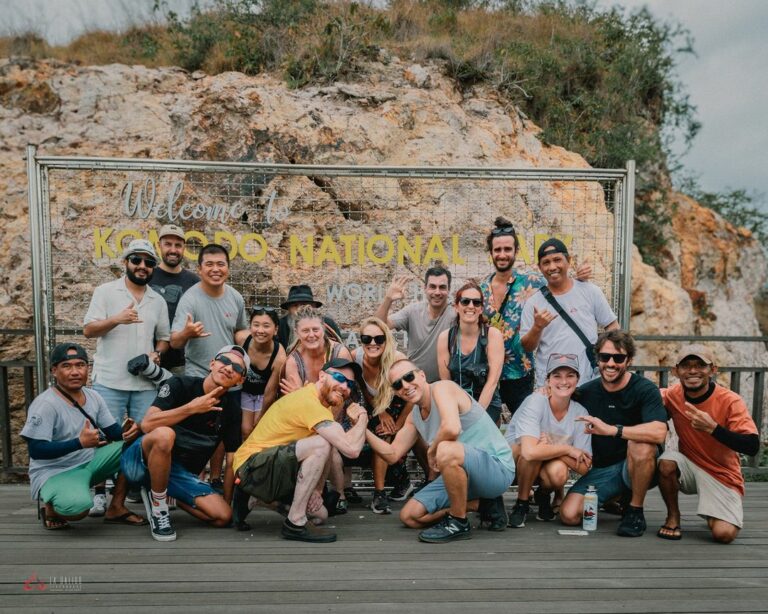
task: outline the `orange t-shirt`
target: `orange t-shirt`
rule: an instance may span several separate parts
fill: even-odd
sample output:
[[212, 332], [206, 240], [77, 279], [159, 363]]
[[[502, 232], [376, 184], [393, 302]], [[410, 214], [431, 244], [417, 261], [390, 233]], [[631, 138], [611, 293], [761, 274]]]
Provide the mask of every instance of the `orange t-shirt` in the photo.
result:
[[[728, 487], [744, 495], [744, 482], [739, 454], [716, 440], [708, 433], [693, 429], [688, 418], [685, 414], [686, 409], [684, 393], [681, 385], [677, 383], [662, 392], [665, 406], [670, 413], [679, 439], [679, 451], [698, 466]], [[717, 384], [712, 394], [704, 402], [692, 404], [700, 410], [707, 413], [722, 427], [739, 434], [757, 434], [757, 429], [742, 398], [737, 394]]]

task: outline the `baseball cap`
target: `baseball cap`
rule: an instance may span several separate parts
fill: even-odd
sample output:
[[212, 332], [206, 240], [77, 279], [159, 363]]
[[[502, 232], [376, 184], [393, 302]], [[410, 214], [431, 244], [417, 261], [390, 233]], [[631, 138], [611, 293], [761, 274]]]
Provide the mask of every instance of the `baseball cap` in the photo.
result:
[[363, 379], [362, 366], [355, 361], [343, 358], [335, 358], [328, 361], [323, 365], [322, 370], [324, 371], [329, 368], [337, 369], [350, 368], [353, 372], [358, 385], [360, 385]]
[[580, 372], [579, 369], [578, 359], [576, 355], [572, 354], [567, 354], [553, 353], [548, 357], [546, 371], [546, 375], [548, 376], [558, 368], [565, 367], [572, 369], [578, 374]]
[[177, 225], [172, 224], [168, 224], [161, 227], [157, 238], [161, 238], [165, 236], [174, 236], [183, 240], [185, 240], [185, 234], [183, 229]]
[[153, 246], [148, 240], [142, 239], [135, 239], [130, 242], [128, 246], [123, 252], [122, 259], [126, 259], [132, 255], [138, 253], [144, 253], [148, 254], [157, 260], [157, 256]]
[[560, 240], [555, 238], [551, 238], [542, 243], [537, 252], [537, 257], [539, 261], [547, 255], [560, 253], [568, 257], [569, 254], [566, 245]]
[[54, 366], [67, 360], [77, 359], [81, 359], [88, 363], [88, 356], [86, 350], [79, 344], [68, 342], [70, 343], [61, 343], [56, 345], [51, 352], [50, 357], [50, 365]]
[[223, 347], [216, 353], [216, 357], [222, 354], [233, 352], [240, 354], [245, 364], [246, 369], [250, 369], [251, 363], [250, 359], [246, 350], [242, 347], [238, 345], [228, 345]]
[[694, 356], [700, 359], [705, 363], [709, 365], [715, 364], [714, 357], [711, 351], [705, 346], [698, 344], [683, 346], [677, 356], [676, 365], [681, 363], [687, 356]]

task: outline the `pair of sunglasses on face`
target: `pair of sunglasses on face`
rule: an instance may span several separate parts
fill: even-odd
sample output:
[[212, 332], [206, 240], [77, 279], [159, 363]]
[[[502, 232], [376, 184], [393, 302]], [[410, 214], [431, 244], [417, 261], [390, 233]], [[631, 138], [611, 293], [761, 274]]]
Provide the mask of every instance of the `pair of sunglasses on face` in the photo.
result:
[[128, 258], [128, 260], [132, 265], [137, 266], [143, 262], [147, 268], [155, 268], [158, 262], [154, 259], [149, 257], [144, 257], [133, 255]]
[[384, 334], [380, 335], [370, 336], [372, 335], [361, 334], [360, 339], [363, 345], [369, 345], [373, 343], [380, 345], [384, 344], [386, 340], [386, 336]]
[[406, 373], [401, 377], [394, 381], [391, 385], [394, 391], [398, 391], [402, 389], [404, 383], [410, 383], [414, 382], [416, 376], [417, 370], [413, 370]]
[[459, 300], [459, 304], [465, 307], [469, 306], [471, 304], [476, 307], [480, 307], [484, 304], [482, 298], [469, 298], [461, 297]]
[[627, 360], [628, 356], [627, 354], [615, 353], [609, 353], [599, 352], [597, 355], [598, 361], [606, 363], [612, 358], [616, 364], [623, 364]]
[[347, 379], [342, 373], [335, 371], [326, 371], [327, 374], [337, 382], [345, 385], [351, 390], [356, 381]]
[[245, 374], [246, 370], [244, 367], [232, 361], [228, 356], [224, 355], [220, 355], [215, 358], [215, 360], [226, 366], [230, 366], [234, 372], [241, 376]]

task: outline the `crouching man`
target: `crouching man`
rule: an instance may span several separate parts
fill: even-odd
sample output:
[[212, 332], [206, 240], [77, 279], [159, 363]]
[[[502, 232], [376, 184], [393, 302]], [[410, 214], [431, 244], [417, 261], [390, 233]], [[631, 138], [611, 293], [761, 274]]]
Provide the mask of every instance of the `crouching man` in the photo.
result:
[[[291, 503], [281, 531], [282, 538], [317, 543], [336, 541], [336, 534], [314, 527], [326, 519], [328, 514], [323, 504], [321, 493], [329, 470], [331, 455], [334, 449], [349, 458], [357, 458], [364, 443], [367, 424], [367, 413], [360, 405], [353, 403], [346, 410], [354, 426], [347, 432], [334, 419], [334, 412], [340, 411], [351, 390], [351, 386], [363, 380], [360, 364], [343, 358], [334, 358], [323, 365], [317, 381], [286, 395], [270, 406], [253, 431], [234, 456], [234, 467], [239, 479], [238, 489], [264, 503]], [[242, 523], [248, 510], [236, 502], [236, 524]]]
[[[85, 387], [88, 375], [88, 357], [85, 349], [76, 343], [61, 343], [53, 349], [50, 359], [54, 385], [36, 398], [30, 406], [27, 421], [21, 433], [28, 444], [30, 460], [29, 473], [33, 499], [40, 498], [44, 505], [39, 514], [45, 529], [52, 530], [69, 528], [68, 521], [79, 520], [87, 516], [92, 502], [89, 488], [118, 472], [123, 442], [133, 441], [140, 431], [135, 423], [127, 422], [123, 433], [101, 396], [90, 388]], [[124, 504], [127, 489], [125, 478], [120, 476], [116, 482], [111, 504], [105, 515], [105, 522], [144, 526], [146, 520], [128, 510]]]
[[[129, 481], [141, 484], [142, 498], [150, 520], [152, 538], [158, 541], [173, 541], [177, 536], [170, 520], [167, 497], [174, 497], [180, 507], [195, 517], [217, 527], [227, 526], [231, 520], [230, 504], [234, 479], [231, 468], [231, 457], [241, 442], [241, 410], [238, 395], [228, 392], [242, 383], [250, 363], [248, 355], [240, 346], [229, 345], [222, 348], [210, 362], [209, 372], [205, 378], [189, 376], [174, 376], [161, 386], [153, 403], [142, 422], [141, 427], [145, 434], [123, 453], [121, 467]], [[224, 497], [218, 494], [209, 483], [200, 480], [198, 476], [222, 440], [229, 460], [225, 480]]]
[[[389, 369], [388, 378], [396, 394], [405, 401], [415, 406], [391, 444], [384, 441], [371, 432], [366, 432], [366, 438], [373, 449], [390, 463], [396, 462], [413, 447], [419, 435], [429, 444], [428, 453], [429, 465], [441, 475], [416, 493], [402, 508], [399, 519], [410, 528], [423, 528], [418, 537], [423, 542], [438, 543], [470, 538], [470, 525], [467, 518], [468, 500], [475, 509], [480, 499], [493, 503], [489, 520], [503, 528], [506, 522], [502, 496], [514, 479], [514, 463], [510, 447], [483, 407], [452, 381], [427, 382], [424, 372], [409, 360], [398, 360]], [[494, 514], [500, 522], [495, 523]]]

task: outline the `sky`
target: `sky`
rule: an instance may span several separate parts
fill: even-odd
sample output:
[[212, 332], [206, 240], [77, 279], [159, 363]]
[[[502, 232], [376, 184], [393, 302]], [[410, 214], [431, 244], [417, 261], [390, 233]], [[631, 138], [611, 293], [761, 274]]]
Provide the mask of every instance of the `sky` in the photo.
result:
[[[765, 117], [768, 94], [768, 0], [596, 0], [599, 6], [617, 5], [630, 10], [646, 5], [653, 15], [664, 20], [678, 22], [688, 29], [693, 37], [696, 55], [680, 54], [678, 74], [698, 111], [697, 116], [703, 127], [682, 162], [686, 172], [698, 177], [701, 188], [710, 191], [743, 188], [760, 196], [757, 202], [768, 214], [768, 174], [763, 166], [768, 160], [768, 122]], [[0, 0], [0, 34], [36, 29], [55, 45], [65, 43], [87, 29], [121, 29], [133, 23], [153, 18], [151, 0]], [[167, 0], [168, 7], [181, 13], [191, 4], [191, 0]], [[683, 151], [683, 143], [677, 143], [676, 151]]]

